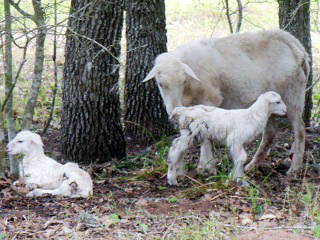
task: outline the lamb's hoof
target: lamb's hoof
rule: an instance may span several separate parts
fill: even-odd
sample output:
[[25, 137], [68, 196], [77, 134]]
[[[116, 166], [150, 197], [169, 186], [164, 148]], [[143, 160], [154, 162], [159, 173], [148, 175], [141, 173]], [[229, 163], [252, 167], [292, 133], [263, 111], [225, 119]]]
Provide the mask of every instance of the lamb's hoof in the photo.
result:
[[178, 185], [177, 180], [175, 179], [168, 179], [168, 184], [172, 186], [173, 185]]
[[249, 187], [250, 186], [248, 182], [244, 179], [240, 178], [238, 178], [237, 181], [238, 184], [240, 184], [240, 187]]
[[33, 191], [28, 192], [26, 196], [29, 197], [33, 197], [38, 196], [36, 190], [31, 190]]
[[255, 169], [256, 166], [252, 164], [250, 164], [250, 163], [246, 165], [244, 169], [245, 172], [247, 173]]

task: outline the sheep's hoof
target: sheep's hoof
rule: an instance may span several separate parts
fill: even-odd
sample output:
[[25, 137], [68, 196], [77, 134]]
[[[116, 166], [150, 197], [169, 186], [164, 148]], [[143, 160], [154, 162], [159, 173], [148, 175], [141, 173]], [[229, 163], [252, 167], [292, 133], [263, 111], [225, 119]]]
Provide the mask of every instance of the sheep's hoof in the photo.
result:
[[215, 169], [209, 168], [197, 168], [198, 175], [199, 173], [202, 176], [207, 177], [212, 176], [216, 176], [216, 169], [214, 168]]
[[292, 166], [291, 166], [287, 173], [287, 176], [290, 178], [297, 179], [301, 177], [302, 173], [302, 168], [298, 168], [296, 169]]

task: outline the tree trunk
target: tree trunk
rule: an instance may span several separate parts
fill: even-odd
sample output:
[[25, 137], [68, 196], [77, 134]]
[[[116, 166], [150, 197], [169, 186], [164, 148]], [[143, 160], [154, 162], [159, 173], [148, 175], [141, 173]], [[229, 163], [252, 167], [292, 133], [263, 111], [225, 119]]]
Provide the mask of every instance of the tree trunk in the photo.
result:
[[[280, 28], [281, 28], [289, 32], [297, 38], [302, 43], [310, 57], [310, 73], [309, 78], [307, 82], [307, 90], [312, 84], [312, 67], [312, 49], [310, 29], [310, 1], [306, 0], [293, 0], [295, 1], [287, 0], [278, 0], [279, 6], [279, 14]], [[305, 100], [304, 119], [306, 126], [310, 126], [310, 121], [312, 106], [312, 88], [306, 92]]]
[[99, 0], [95, 1], [85, 0], [72, 0], [67, 33], [63, 86], [62, 135], [62, 150], [66, 157], [75, 161], [88, 163], [97, 162], [106, 162], [114, 158], [120, 159], [126, 157], [125, 148], [125, 142], [120, 119], [120, 105], [118, 84], [119, 74], [119, 63], [121, 32], [123, 23], [123, 0], [107, 1]]
[[34, 16], [34, 22], [36, 23], [37, 27], [36, 45], [35, 56], [34, 77], [31, 88], [29, 94], [28, 101], [25, 109], [22, 127], [22, 129], [31, 130], [32, 120], [37, 100], [40, 89], [42, 77], [44, 61], [44, 48], [47, 29], [45, 21], [45, 14], [43, 10], [41, 5], [41, 1], [37, 0], [33, 0]]
[[158, 140], [161, 136], [172, 133], [172, 125], [169, 123], [167, 114], [155, 81], [149, 81], [143, 84], [142, 81], [153, 66], [156, 56], [167, 51], [166, 42], [167, 44], [165, 16], [165, 5], [164, 0], [156, 1], [130, 0], [126, 0], [126, 35], [127, 43], [125, 97], [125, 127], [126, 133], [134, 139], [141, 142], [148, 142], [151, 140]]
[[[12, 58], [12, 37], [11, 22], [12, 24], [10, 5], [8, 1], [4, 0], [5, 20], [5, 27], [6, 31], [5, 36], [5, 93], [8, 98], [5, 108], [6, 112], [6, 116], [8, 127], [8, 140], [11, 141], [15, 137], [14, 118], [12, 109], [13, 105], [13, 99], [12, 94], [8, 97], [9, 92], [13, 84]], [[10, 165], [10, 174], [15, 177], [18, 177], [18, 163], [17, 158], [10, 155], [9, 157]], [[0, 158], [4, 157], [6, 152], [1, 152]], [[4, 139], [0, 140], [1, 144], [5, 146]], [[1, 121], [2, 123], [1, 127], [3, 127], [3, 119], [1, 115]], [[0, 130], [0, 135], [4, 134], [3, 133], [3, 129]], [[3, 114], [2, 111], [0, 114]]]

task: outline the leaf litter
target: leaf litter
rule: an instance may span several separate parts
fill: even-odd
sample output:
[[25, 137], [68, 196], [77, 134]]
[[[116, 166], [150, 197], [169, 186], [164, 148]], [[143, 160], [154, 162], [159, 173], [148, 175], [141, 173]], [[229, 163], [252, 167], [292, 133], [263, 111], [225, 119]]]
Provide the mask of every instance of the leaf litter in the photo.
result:
[[[285, 131], [278, 134], [277, 141], [270, 156], [258, 170], [248, 175], [251, 185], [250, 189], [241, 188], [235, 182], [229, 181], [227, 185], [220, 179], [203, 179], [193, 173], [185, 178], [179, 179], [179, 186], [167, 186], [165, 173], [154, 171], [156, 169], [143, 170], [144, 178], [136, 179], [142, 170], [118, 169], [110, 164], [95, 166], [91, 166], [90, 170], [94, 177], [94, 195], [88, 199], [46, 196], [34, 198], [25, 198], [26, 190], [20, 186], [14, 186], [12, 178], [0, 178], [0, 239], [23, 239], [27, 238], [50, 239], [158, 239], [191, 238], [244, 239], [315, 239], [320, 223], [320, 215], [318, 206], [319, 190], [319, 173], [316, 166], [320, 164], [319, 153], [314, 146], [319, 144], [319, 130], [307, 135], [305, 167], [308, 168], [298, 180], [288, 179], [285, 174], [288, 168], [286, 157], [290, 148], [288, 139], [290, 135]], [[192, 162], [199, 157], [194, 149], [189, 151], [187, 162], [192, 166]], [[253, 145], [250, 152], [251, 158], [257, 146]], [[107, 173], [106, 178], [100, 178], [101, 173]], [[148, 175], [148, 171], [154, 173]]]

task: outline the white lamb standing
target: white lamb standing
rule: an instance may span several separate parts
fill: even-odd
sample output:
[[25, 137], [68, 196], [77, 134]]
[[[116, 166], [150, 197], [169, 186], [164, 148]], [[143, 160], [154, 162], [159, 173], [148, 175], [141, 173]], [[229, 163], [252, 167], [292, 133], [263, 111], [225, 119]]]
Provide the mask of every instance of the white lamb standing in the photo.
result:
[[54, 195], [60, 195], [68, 197], [83, 197], [87, 198], [93, 194], [93, 186], [91, 177], [87, 172], [83, 170], [75, 163], [67, 163], [63, 165], [51, 158], [45, 156], [43, 148], [43, 143], [40, 135], [27, 131], [22, 131], [7, 145], [6, 149], [7, 153], [12, 155], [17, 154], [21, 154], [25, 155], [19, 165], [19, 176], [25, 185], [31, 189], [35, 189], [27, 193], [27, 197], [40, 196], [47, 193]]
[[[177, 185], [177, 176], [183, 175], [183, 153], [196, 142], [213, 141], [218, 141], [226, 144], [229, 150], [234, 162], [233, 180], [242, 181], [243, 186], [248, 186], [248, 183], [243, 179], [244, 173], [243, 167], [247, 159], [247, 154], [243, 145], [253, 140], [265, 127], [269, 118], [273, 114], [283, 116], [287, 114], [286, 106], [283, 102], [280, 95], [272, 90], [259, 96], [256, 102], [250, 107], [246, 109], [239, 109], [227, 110], [210, 106], [198, 105], [191, 107], [178, 107], [174, 109], [170, 117], [178, 123], [181, 136], [175, 139], [173, 142], [168, 155], [168, 172], [167, 177], [169, 185]], [[217, 162], [212, 162], [214, 168]]]

